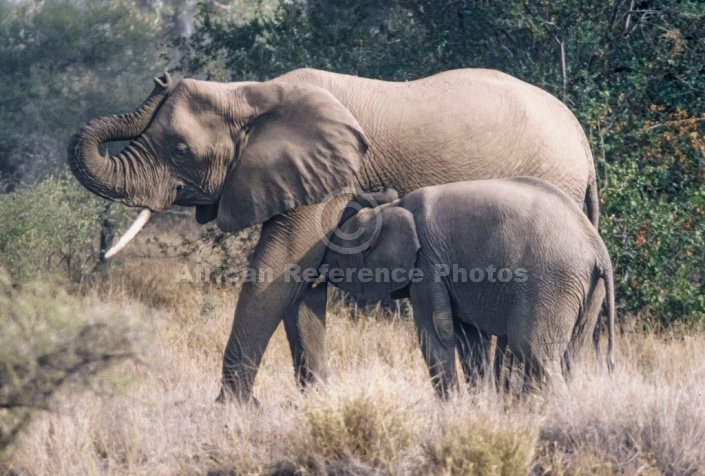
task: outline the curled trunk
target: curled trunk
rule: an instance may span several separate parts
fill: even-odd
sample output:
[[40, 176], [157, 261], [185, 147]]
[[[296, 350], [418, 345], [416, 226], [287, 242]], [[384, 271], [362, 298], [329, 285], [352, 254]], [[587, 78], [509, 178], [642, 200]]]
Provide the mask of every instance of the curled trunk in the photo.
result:
[[130, 190], [132, 182], [129, 177], [140, 167], [145, 166], [137, 160], [142, 154], [137, 143], [131, 144], [115, 156], [102, 157], [99, 152], [99, 146], [104, 142], [134, 139], [144, 132], [167, 95], [170, 87], [170, 78], [167, 72], [154, 79], [155, 87], [146, 100], [133, 113], [106, 116], [90, 121], [79, 130], [71, 139], [68, 146], [68, 161], [72, 172], [83, 186], [99, 196], [112, 200], [122, 201], [131, 205], [137, 205], [134, 190]]

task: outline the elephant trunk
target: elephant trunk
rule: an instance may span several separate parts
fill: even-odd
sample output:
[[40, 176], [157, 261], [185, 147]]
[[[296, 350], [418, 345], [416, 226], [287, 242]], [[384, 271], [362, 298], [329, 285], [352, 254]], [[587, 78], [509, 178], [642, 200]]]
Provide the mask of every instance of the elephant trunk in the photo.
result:
[[129, 205], [148, 205], [144, 203], [139, 203], [136, 190], [132, 190], [140, 180], [136, 177], [144, 174], [147, 161], [145, 160], [143, 146], [137, 141], [133, 142], [116, 156], [102, 157], [99, 152], [99, 146], [103, 143], [111, 141], [134, 139], [145, 131], [160, 106], [168, 94], [171, 81], [167, 72], [162, 76], [154, 77], [155, 86], [148, 98], [133, 112], [121, 115], [109, 115], [88, 122], [71, 138], [68, 148], [68, 161], [71, 170], [81, 184], [94, 193], [107, 199], [125, 202]]

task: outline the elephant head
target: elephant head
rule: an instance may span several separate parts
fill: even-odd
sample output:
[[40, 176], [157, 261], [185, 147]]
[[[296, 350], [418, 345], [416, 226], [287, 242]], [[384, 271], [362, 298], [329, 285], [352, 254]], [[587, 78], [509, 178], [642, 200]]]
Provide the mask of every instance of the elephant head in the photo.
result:
[[[200, 224], [215, 219], [223, 231], [236, 231], [258, 223], [299, 206], [318, 203], [327, 193], [352, 183], [368, 147], [367, 139], [355, 118], [330, 92], [316, 86], [279, 82], [225, 84], [185, 79], [174, 83], [167, 73], [154, 79], [155, 87], [145, 102], [132, 113], [102, 117], [89, 122], [73, 136], [68, 147], [68, 159], [72, 172], [85, 187], [102, 197], [154, 211], [165, 210], [173, 205], [196, 206], [196, 217]], [[106, 157], [100, 156], [99, 147], [104, 142], [130, 139], [131, 143], [117, 155]]]
[[334, 234], [324, 262], [327, 266], [327, 280], [344, 291], [361, 295], [370, 300], [378, 300], [408, 285], [410, 281], [410, 274], [416, 263], [417, 253], [420, 248], [416, 227], [412, 213], [397, 205], [399, 200], [373, 208], [364, 208], [345, 221], [339, 227], [339, 233]]

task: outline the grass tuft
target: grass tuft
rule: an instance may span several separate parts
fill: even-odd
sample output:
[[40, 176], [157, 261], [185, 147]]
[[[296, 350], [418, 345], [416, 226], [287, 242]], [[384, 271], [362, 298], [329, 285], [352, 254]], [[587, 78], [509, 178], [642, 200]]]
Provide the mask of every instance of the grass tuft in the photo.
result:
[[529, 426], [523, 421], [513, 423], [504, 420], [500, 425], [492, 415], [466, 415], [459, 418], [450, 418], [434, 432], [433, 437], [422, 445], [427, 462], [428, 474], [501, 475], [509, 475], [526, 474], [531, 464], [538, 438], [537, 431]]

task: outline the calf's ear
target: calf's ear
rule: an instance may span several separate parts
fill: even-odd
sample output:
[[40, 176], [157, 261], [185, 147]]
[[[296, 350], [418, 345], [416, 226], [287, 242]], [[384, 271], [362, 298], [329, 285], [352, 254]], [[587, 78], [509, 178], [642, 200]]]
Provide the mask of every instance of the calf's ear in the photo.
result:
[[[377, 238], [367, 252], [363, 254], [363, 266], [372, 269], [376, 276], [379, 269], [381, 280], [375, 279], [363, 286], [367, 286], [378, 296], [385, 296], [409, 285], [409, 273], [415, 267], [420, 246], [415, 221], [412, 213], [394, 204], [380, 207], [381, 227]], [[384, 270], [389, 272], [387, 280], [387, 274]]]

